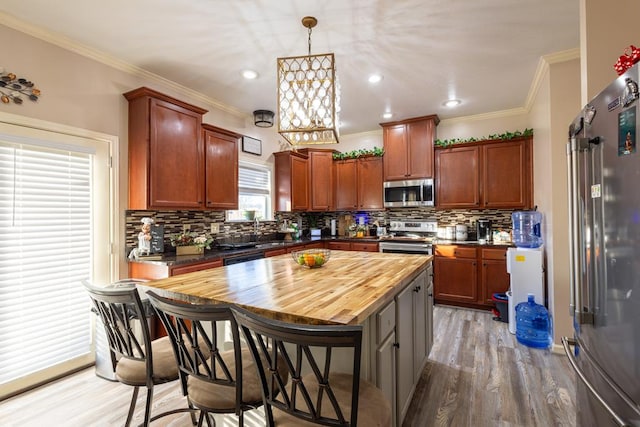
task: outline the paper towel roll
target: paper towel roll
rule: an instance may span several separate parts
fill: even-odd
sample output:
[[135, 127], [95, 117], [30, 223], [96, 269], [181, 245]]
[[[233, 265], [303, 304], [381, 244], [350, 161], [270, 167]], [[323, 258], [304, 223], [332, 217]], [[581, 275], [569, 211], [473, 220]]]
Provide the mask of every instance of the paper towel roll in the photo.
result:
[[333, 219], [331, 221], [331, 236], [335, 236], [336, 234], [336, 221], [337, 220]]

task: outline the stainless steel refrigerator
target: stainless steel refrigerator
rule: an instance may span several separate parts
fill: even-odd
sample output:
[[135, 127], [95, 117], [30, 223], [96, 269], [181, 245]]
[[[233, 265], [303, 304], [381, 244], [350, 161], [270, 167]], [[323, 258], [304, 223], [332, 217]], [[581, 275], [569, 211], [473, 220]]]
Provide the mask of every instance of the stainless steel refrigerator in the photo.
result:
[[577, 374], [577, 426], [640, 425], [640, 163], [638, 93], [639, 69], [636, 65], [614, 81], [588, 104], [570, 126], [567, 149], [569, 170], [571, 261], [571, 310], [574, 320], [574, 338], [562, 338], [565, 350]]

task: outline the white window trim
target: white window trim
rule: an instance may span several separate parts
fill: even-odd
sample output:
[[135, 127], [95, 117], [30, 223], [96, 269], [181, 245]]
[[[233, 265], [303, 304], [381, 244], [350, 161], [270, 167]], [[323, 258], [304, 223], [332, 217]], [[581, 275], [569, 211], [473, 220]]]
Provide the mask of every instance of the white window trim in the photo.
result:
[[[120, 188], [118, 176], [119, 172], [119, 137], [88, 130], [32, 118], [8, 113], [0, 112], [0, 123], [11, 130], [12, 126], [16, 134], [22, 135], [37, 134], [42, 131], [65, 135], [107, 143], [107, 147], [110, 164], [105, 166], [109, 169], [110, 190], [108, 206], [104, 207], [108, 214], [109, 229], [107, 233], [110, 238], [103, 244], [108, 245], [105, 252], [109, 253], [109, 260], [108, 265], [101, 268], [101, 275], [107, 277], [109, 282], [117, 280], [121, 268], [120, 263], [124, 264], [124, 271], [126, 271], [126, 260], [124, 256], [115, 256], [121, 252], [124, 253], [123, 239], [117, 236], [124, 236], [124, 221], [119, 218], [120, 207], [119, 198]], [[70, 370], [76, 368], [78, 362], [69, 361], [41, 372], [28, 375], [12, 382], [10, 387], [5, 387], [0, 396], [9, 396], [23, 389], [27, 389], [40, 383], [45, 382]], [[93, 354], [88, 358], [83, 360], [88, 364], [93, 362], [94, 358]]]
[[[260, 221], [265, 221], [267, 222], [276, 220], [273, 218], [274, 214], [275, 199], [274, 192], [275, 194], [274, 185], [274, 169], [273, 165], [265, 163], [259, 163], [251, 162], [244, 160], [239, 160], [239, 167], [246, 167], [261, 168], [265, 169], [269, 171], [270, 181], [270, 188], [269, 192], [270, 204], [270, 213], [271, 219], [260, 219]], [[225, 222], [236, 223], [249, 222], [246, 220], [237, 220], [229, 219], [228, 211], [225, 211]]]

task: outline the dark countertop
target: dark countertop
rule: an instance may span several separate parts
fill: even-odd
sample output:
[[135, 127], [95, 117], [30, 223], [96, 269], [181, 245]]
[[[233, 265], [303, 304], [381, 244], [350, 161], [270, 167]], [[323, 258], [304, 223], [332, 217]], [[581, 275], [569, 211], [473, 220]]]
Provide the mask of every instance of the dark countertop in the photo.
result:
[[[258, 242], [255, 247], [251, 247], [238, 249], [226, 249], [214, 248], [210, 250], [205, 250], [204, 254], [200, 255], [188, 255], [176, 256], [175, 252], [166, 252], [162, 254], [157, 254], [151, 258], [141, 257], [134, 260], [128, 260], [132, 262], [147, 263], [163, 265], [183, 265], [207, 261], [214, 261], [218, 259], [232, 258], [249, 255], [281, 248], [288, 248], [298, 246], [302, 246], [311, 243], [329, 241], [358, 242], [378, 242], [388, 240], [374, 236], [369, 236], [360, 238], [340, 236], [330, 237], [326, 237], [304, 238], [300, 240], [276, 241], [272, 241]], [[478, 241], [467, 241], [445, 240], [439, 239], [432, 244], [450, 245], [454, 244], [459, 245], [501, 247], [510, 247], [515, 246], [511, 243], [495, 243], [491, 242], [481, 243]]]
[[140, 257], [129, 262], [149, 263], [163, 265], [175, 265], [190, 264], [198, 262], [211, 261], [219, 259], [239, 257], [281, 248], [287, 248], [304, 245], [316, 242], [332, 241], [365, 242], [378, 242], [380, 239], [376, 237], [352, 238], [335, 236], [337, 237], [327, 237], [305, 238], [299, 240], [263, 241], [258, 241], [255, 247], [251, 247], [235, 249], [222, 249], [215, 247], [210, 250], [205, 250], [204, 254], [200, 255], [184, 255], [178, 256], [173, 252], [166, 252], [149, 257]]

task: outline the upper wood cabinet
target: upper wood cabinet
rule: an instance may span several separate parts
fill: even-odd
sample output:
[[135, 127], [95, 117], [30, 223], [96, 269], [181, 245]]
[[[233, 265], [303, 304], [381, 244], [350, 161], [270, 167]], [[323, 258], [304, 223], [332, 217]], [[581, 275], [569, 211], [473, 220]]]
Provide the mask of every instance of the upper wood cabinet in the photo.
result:
[[227, 209], [231, 210], [238, 209], [238, 146], [241, 135], [206, 124], [202, 124], [202, 128], [205, 152], [205, 168], [206, 208]]
[[362, 210], [383, 209], [383, 162], [381, 157], [365, 157], [363, 158], [335, 161], [336, 175], [335, 198], [336, 201], [335, 206], [336, 210]]
[[499, 141], [488, 141], [470, 144], [463, 144], [449, 148], [435, 148], [436, 207], [449, 209], [466, 208], [484, 208], [527, 209], [531, 208], [533, 195], [532, 138], [528, 137], [505, 142]]
[[335, 206], [336, 210], [356, 210], [358, 206], [357, 168], [357, 159], [348, 159], [346, 160], [339, 160], [335, 162], [335, 170], [336, 174], [335, 187]]
[[533, 170], [532, 163], [532, 142], [531, 137], [517, 141], [501, 142], [482, 145], [482, 155], [483, 163], [481, 192], [484, 208], [518, 208], [527, 209], [532, 207]]
[[308, 184], [309, 180], [308, 171], [308, 159], [306, 155], [292, 151], [274, 152], [275, 163], [276, 211], [306, 211], [308, 208]]
[[383, 196], [383, 161], [382, 157], [366, 157], [358, 159], [357, 164], [357, 181], [358, 209], [365, 209], [369, 210], [378, 209], [384, 209]]
[[383, 131], [384, 157], [384, 181], [405, 180], [410, 179], [433, 178], [433, 143], [435, 136], [435, 129], [440, 119], [436, 115], [419, 117], [396, 122], [382, 123]]
[[201, 131], [202, 115], [208, 111], [147, 88], [143, 87], [123, 94], [129, 103], [129, 209], [178, 208], [204, 208], [204, 150]]
[[479, 173], [479, 146], [463, 146], [447, 149], [436, 149], [435, 154], [436, 186], [435, 196], [436, 200], [436, 206], [451, 209], [472, 207], [473, 208], [480, 208]]
[[335, 176], [333, 156], [335, 150], [325, 149], [304, 149], [297, 150], [308, 157], [309, 194], [309, 202], [308, 211], [330, 211], [334, 209], [334, 182]]

